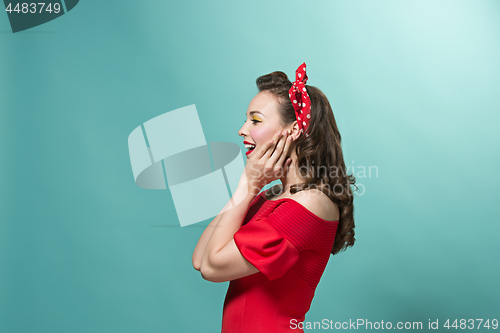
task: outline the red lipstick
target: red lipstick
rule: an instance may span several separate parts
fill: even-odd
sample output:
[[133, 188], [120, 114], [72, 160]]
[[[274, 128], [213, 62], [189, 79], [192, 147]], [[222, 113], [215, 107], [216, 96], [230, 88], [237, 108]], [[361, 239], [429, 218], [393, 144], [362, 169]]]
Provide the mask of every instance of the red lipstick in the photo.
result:
[[[255, 147], [255, 144], [253, 143], [247, 142], [249, 141], [245, 141], [242, 143], [249, 145], [253, 145]], [[246, 155], [248, 155], [256, 148], [249, 150], [246, 152]]]

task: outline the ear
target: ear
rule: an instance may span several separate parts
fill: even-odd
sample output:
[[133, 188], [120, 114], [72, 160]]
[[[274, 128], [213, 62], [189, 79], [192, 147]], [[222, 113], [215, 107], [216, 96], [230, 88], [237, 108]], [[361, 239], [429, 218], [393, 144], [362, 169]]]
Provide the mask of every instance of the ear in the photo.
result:
[[300, 129], [297, 121], [294, 121], [291, 128], [289, 128], [291, 131], [291, 135], [294, 142], [300, 135]]

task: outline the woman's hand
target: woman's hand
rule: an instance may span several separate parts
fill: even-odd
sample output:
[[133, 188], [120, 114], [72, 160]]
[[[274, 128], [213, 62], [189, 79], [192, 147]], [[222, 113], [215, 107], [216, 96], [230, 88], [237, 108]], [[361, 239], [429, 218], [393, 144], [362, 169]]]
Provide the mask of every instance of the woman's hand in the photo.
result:
[[292, 159], [288, 155], [288, 153], [292, 138], [289, 134], [289, 129], [276, 133], [272, 142], [268, 142], [256, 148], [249, 156], [242, 178], [246, 176], [246, 181], [250, 192], [257, 194], [264, 186], [279, 178], [285, 177]]

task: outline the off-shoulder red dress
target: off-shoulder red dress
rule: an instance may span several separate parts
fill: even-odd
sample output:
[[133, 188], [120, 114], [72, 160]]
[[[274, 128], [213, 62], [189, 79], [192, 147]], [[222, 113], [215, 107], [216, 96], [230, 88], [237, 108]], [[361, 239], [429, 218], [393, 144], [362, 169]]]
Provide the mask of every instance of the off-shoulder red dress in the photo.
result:
[[242, 226], [234, 235], [234, 241], [241, 253], [260, 272], [230, 282], [224, 303], [222, 323], [222, 333], [266, 333], [303, 332], [297, 325], [304, 320], [309, 309], [318, 283], [329, 260], [339, 221], [328, 221], [319, 217], [292, 198], [284, 198], [276, 200], [269, 200], [264, 197], [267, 190], [262, 192], [253, 200]]

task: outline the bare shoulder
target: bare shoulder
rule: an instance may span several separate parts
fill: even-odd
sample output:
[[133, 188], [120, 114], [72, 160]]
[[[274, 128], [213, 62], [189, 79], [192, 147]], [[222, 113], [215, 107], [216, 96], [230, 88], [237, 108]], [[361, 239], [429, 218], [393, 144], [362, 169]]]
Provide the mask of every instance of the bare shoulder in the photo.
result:
[[316, 189], [311, 189], [307, 190], [304, 190], [296, 193], [291, 197], [306, 208], [319, 217], [325, 220], [334, 221], [338, 221], [340, 216], [338, 206], [325, 194], [321, 191]]

